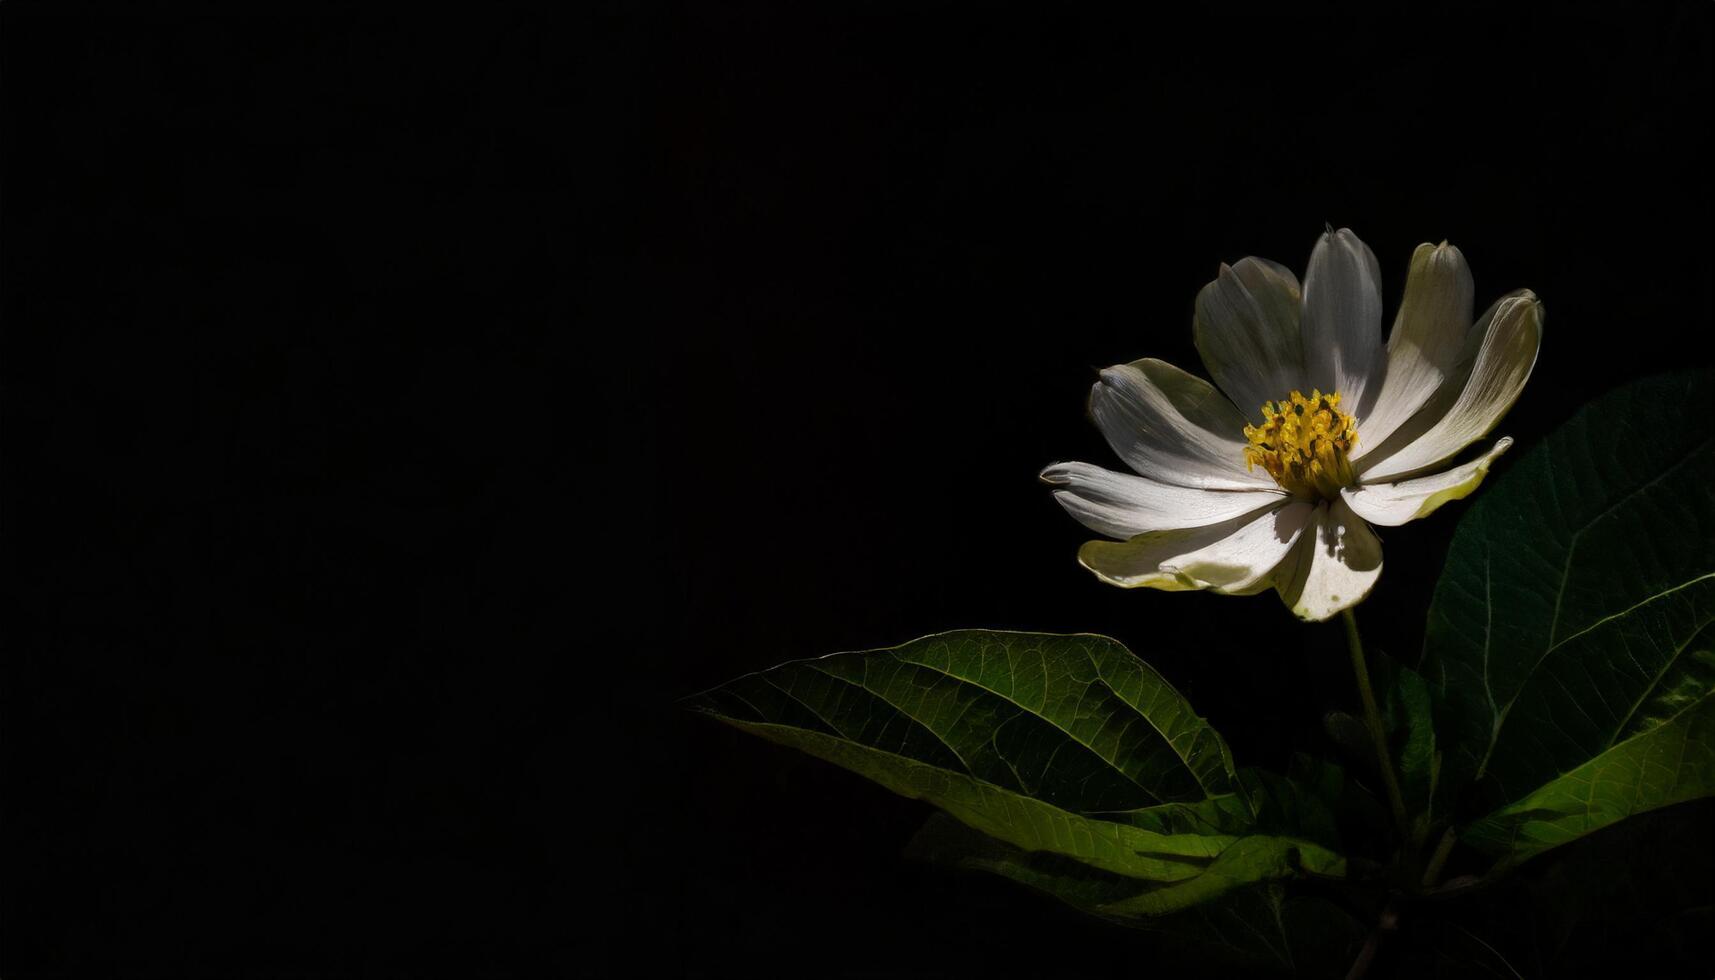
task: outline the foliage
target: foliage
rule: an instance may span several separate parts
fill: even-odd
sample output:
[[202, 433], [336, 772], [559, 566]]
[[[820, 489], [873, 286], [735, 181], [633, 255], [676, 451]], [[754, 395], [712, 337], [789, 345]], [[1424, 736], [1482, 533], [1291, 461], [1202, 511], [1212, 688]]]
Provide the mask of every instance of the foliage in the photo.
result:
[[[1715, 392], [1707, 373], [1649, 379], [1599, 398], [1517, 461], [1462, 516], [1429, 609], [1422, 660], [1414, 667], [1375, 657], [1385, 731], [1374, 737], [1362, 719], [1334, 711], [1325, 728], [1351, 770], [1302, 755], [1284, 775], [1237, 765], [1225, 741], [1157, 671], [1110, 637], [966, 630], [926, 637], [899, 646], [792, 662], [739, 678], [687, 700], [690, 709], [834, 763], [939, 809], [910, 851], [937, 864], [998, 875], [1113, 923], [1164, 934], [1205, 956], [1308, 975], [1340, 974], [1356, 955], [1365, 963], [1385, 936], [1399, 969], [1424, 976], [1520, 972], [1512, 956], [1541, 971], [1566, 949], [1569, 933], [1538, 935], [1563, 896], [1603, 886], [1563, 882], [1560, 867], [1529, 873], [1530, 859], [1644, 812], [1715, 795], [1715, 446], [1705, 422]], [[1543, 915], [1508, 938], [1535, 937], [1524, 953], [1473, 932], [1452, 910], [1520, 892]], [[1379, 862], [1341, 835], [1354, 819], [1375, 824], [1396, 846]], [[1581, 849], [1586, 878], [1632, 873], [1627, 861]], [[1393, 776], [1406, 812], [1396, 826], [1370, 789]], [[1443, 880], [1448, 866], [1472, 870]]]

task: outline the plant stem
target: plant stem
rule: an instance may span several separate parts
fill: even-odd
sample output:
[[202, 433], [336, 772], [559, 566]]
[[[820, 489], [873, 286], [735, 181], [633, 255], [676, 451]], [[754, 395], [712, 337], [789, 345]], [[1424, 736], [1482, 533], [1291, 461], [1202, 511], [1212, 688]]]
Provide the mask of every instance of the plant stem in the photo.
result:
[[1403, 845], [1410, 840], [1409, 825], [1401, 791], [1393, 766], [1381, 717], [1369, 677], [1363, 648], [1355, 616], [1350, 607], [1342, 612], [1354, 672], [1365, 711], [1365, 717], [1387, 793], [1390, 807]]
[[1421, 880], [1421, 886], [1425, 889], [1433, 888], [1437, 881], [1454, 844], [1456, 839], [1453, 829], [1449, 827], [1444, 833], [1431, 857]]
[[1398, 913], [1394, 903], [1390, 901], [1380, 914], [1378, 921], [1346, 975], [1346, 980], [1363, 980], [1373, 963], [1384, 935], [1398, 928]]
[[1367, 974], [1378, 950], [1381, 938], [1381, 931], [1377, 928], [1369, 934], [1364, 945], [1346, 975], [1346, 980], [1362, 980]]

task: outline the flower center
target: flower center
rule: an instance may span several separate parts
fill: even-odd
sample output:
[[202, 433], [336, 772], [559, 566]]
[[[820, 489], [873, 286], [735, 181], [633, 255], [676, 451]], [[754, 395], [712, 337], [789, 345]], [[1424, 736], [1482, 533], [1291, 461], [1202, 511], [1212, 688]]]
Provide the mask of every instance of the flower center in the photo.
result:
[[1347, 456], [1358, 437], [1354, 418], [1338, 409], [1342, 396], [1313, 390], [1308, 398], [1295, 389], [1288, 398], [1262, 405], [1263, 425], [1247, 425], [1243, 431], [1249, 443], [1244, 449], [1248, 470], [1260, 464], [1282, 488], [1296, 496], [1332, 499], [1355, 479]]

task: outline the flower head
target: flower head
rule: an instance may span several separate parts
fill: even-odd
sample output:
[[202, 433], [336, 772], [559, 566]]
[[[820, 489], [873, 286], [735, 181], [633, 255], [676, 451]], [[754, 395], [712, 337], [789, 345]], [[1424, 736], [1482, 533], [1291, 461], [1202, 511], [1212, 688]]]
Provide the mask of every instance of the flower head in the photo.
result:
[[1321, 621], [1363, 600], [1381, 575], [1381, 545], [1370, 525], [1402, 525], [1472, 492], [1512, 441], [1503, 437], [1474, 459], [1455, 464], [1454, 458], [1493, 429], [1521, 392], [1538, 356], [1543, 307], [1528, 289], [1505, 295], [1473, 322], [1474, 284], [1461, 252], [1446, 243], [1417, 247], [1393, 330], [1383, 344], [1378, 264], [1371, 250], [1347, 228], [1323, 234], [1313, 251], [1303, 284], [1285, 267], [1253, 256], [1226, 267], [1197, 297], [1194, 331], [1198, 351], [1215, 385], [1154, 358], [1106, 368], [1091, 393], [1090, 410], [1110, 445], [1137, 475], [1080, 463], [1058, 463], [1042, 471], [1060, 503], [1080, 522], [1111, 539], [1085, 543], [1079, 561], [1105, 581], [1121, 586], [1251, 595], [1273, 587], [1299, 618]]

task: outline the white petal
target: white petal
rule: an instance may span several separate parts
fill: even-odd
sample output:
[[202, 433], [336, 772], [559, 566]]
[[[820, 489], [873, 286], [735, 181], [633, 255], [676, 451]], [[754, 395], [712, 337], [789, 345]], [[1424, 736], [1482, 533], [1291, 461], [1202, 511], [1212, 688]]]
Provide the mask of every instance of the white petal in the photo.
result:
[[1404, 422], [1422, 408], [1454, 370], [1472, 323], [1474, 284], [1468, 266], [1458, 249], [1444, 242], [1439, 246], [1420, 244], [1413, 256], [1400, 308], [1387, 344], [1385, 376], [1367, 416], [1358, 420], [1360, 441], [1353, 458], [1361, 458], [1368, 446], [1378, 446]]
[[1205, 527], [1151, 532], [1124, 542], [1090, 541], [1079, 550], [1079, 561], [1109, 584], [1175, 591], [1208, 589], [1222, 594], [1251, 594], [1273, 585], [1274, 574], [1307, 526], [1313, 507], [1301, 501], [1274, 505], [1233, 520]]
[[1370, 523], [1385, 526], [1397, 526], [1426, 516], [1446, 503], [1466, 497], [1482, 482], [1494, 460], [1512, 446], [1511, 438], [1502, 438], [1483, 456], [1441, 473], [1393, 483], [1369, 484], [1348, 488], [1341, 494], [1354, 512]]
[[1091, 413], [1112, 448], [1135, 471], [1160, 482], [1187, 487], [1246, 490], [1275, 488], [1273, 480], [1262, 471], [1248, 471], [1244, 459], [1243, 419], [1231, 403], [1209, 383], [1160, 360], [1146, 359], [1105, 369], [1090, 398]]
[[1525, 289], [1498, 300], [1473, 329], [1459, 360], [1469, 368], [1459, 371], [1420, 412], [1356, 463], [1362, 483], [1392, 482], [1428, 471], [1489, 433], [1518, 397], [1534, 366], [1540, 343], [1543, 308], [1531, 291]]
[[1088, 463], [1057, 463], [1041, 471], [1041, 480], [1067, 488], [1055, 491], [1054, 496], [1072, 516], [1091, 530], [1124, 540], [1149, 531], [1204, 526], [1231, 519], [1280, 502], [1285, 493], [1278, 490], [1238, 491], [1207, 490], [1169, 485], [1131, 474], [1114, 472]]
[[1324, 234], [1313, 251], [1303, 285], [1302, 333], [1307, 382], [1324, 393], [1339, 391], [1344, 411], [1363, 419], [1379, 389], [1367, 391], [1373, 379], [1378, 379], [1382, 365], [1381, 324], [1382, 312], [1378, 264], [1371, 250], [1349, 228]]
[[1313, 520], [1314, 532], [1303, 535], [1291, 557], [1276, 575], [1277, 587], [1283, 600], [1299, 618], [1308, 621], [1324, 620], [1361, 601], [1380, 577], [1382, 562], [1381, 543], [1370, 528], [1347, 507], [1342, 499], [1317, 505]]
[[1217, 279], [1205, 286], [1196, 299], [1194, 331], [1197, 349], [1211, 377], [1245, 415], [1256, 412], [1264, 402], [1281, 399], [1294, 389], [1306, 388], [1299, 325], [1301, 294], [1296, 277], [1283, 266], [1250, 256], [1231, 267], [1222, 264]]

